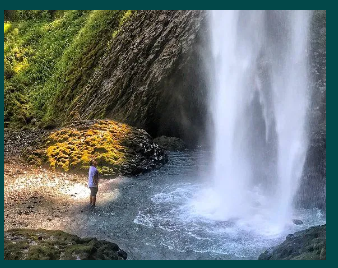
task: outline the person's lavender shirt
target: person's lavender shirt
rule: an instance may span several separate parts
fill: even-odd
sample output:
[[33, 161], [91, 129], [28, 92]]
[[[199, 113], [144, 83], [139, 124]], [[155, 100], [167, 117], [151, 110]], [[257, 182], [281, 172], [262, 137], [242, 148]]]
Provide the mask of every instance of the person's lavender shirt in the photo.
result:
[[95, 176], [98, 176], [98, 171], [94, 166], [90, 166], [89, 170], [88, 183], [88, 187], [98, 187], [94, 182]]

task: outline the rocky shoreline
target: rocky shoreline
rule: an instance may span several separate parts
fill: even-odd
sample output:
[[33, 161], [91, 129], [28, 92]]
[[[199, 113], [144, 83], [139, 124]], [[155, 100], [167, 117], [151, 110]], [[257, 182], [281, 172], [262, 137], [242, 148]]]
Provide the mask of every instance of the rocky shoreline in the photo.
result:
[[[70, 234], [65, 233], [64, 236], [71, 240], [72, 245], [70, 248], [60, 247], [60, 241], [54, 241], [54, 246], [60, 248], [59, 252], [50, 247], [50, 238], [46, 238], [47, 245], [39, 245], [40, 241], [31, 242], [27, 242], [31, 234], [41, 232], [47, 237], [54, 232], [62, 232], [58, 230], [69, 232], [74, 232], [66, 227], [76, 221], [81, 227], [81, 216], [85, 213], [87, 218], [98, 217], [98, 212], [89, 210], [88, 201], [89, 191], [86, 184], [88, 179], [85, 176], [53, 171], [39, 167], [28, 165], [20, 159], [11, 159], [4, 163], [4, 219], [5, 241], [5, 259], [101, 259], [121, 259], [126, 254], [119, 256], [110, 243], [114, 241], [98, 241], [93, 238], [84, 238], [84, 240], [77, 238]], [[115, 192], [105, 192], [105, 184], [104, 181], [101, 187], [100, 202], [104, 203], [108, 200], [115, 197]], [[62, 255], [61, 249], [71, 251], [79, 245], [87, 250], [83, 252], [79, 250], [78, 254]], [[20, 246], [20, 247], [13, 246], [13, 241]], [[31, 253], [31, 244], [34, 246]], [[96, 252], [101, 252], [98, 256]], [[88, 235], [82, 234], [81, 237]], [[102, 250], [106, 257], [103, 256]]]
[[[21, 229], [20, 232], [30, 229], [61, 230], [70, 233], [74, 233], [74, 231], [70, 226], [77, 226], [81, 227], [86, 222], [97, 219], [101, 219], [101, 214], [108, 213], [107, 209], [90, 210], [88, 204], [88, 197], [89, 193], [86, 184], [86, 177], [79, 175], [75, 175], [63, 172], [53, 172], [47, 169], [33, 167], [22, 162], [18, 161], [14, 163], [5, 163], [4, 217], [4, 226], [5, 232], [15, 229]], [[260, 255], [259, 259], [263, 260], [284, 259], [326, 259], [326, 225], [308, 229], [288, 236], [285, 242], [275, 248], [269, 249]], [[105, 181], [100, 189], [99, 204], [103, 205], [113, 200], [118, 197], [119, 179]], [[75, 233], [81, 237], [97, 237], [112, 242], [121, 243], [114, 238], [114, 232], [109, 233], [109, 236], [95, 232], [87, 233], [84, 231], [79, 230]], [[128, 254], [132, 254], [131, 249], [123, 248]], [[8, 255], [8, 258], [17, 258], [13, 255]], [[5, 251], [9, 249], [5, 242]], [[93, 258], [87, 255], [82, 258]], [[26, 247], [23, 252], [28, 252]], [[56, 259], [60, 258], [59, 254]]]
[[267, 250], [259, 256], [259, 260], [326, 260], [326, 225], [322, 225], [309, 228], [305, 230], [297, 232], [293, 234], [289, 234], [286, 239], [283, 243], [273, 248]]

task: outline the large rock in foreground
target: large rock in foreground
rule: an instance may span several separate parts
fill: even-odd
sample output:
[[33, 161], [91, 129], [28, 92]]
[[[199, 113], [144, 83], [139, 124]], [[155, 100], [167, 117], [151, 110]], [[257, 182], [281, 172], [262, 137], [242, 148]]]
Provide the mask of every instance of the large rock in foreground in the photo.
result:
[[61, 169], [65, 171], [80, 171], [87, 172], [90, 160], [93, 158], [97, 159], [99, 172], [103, 175], [116, 175], [120, 174], [127, 175], [134, 175], [151, 170], [160, 166], [167, 162], [167, 156], [164, 151], [156, 144], [154, 144], [152, 139], [146, 131], [138, 129], [110, 120], [94, 120], [90, 121], [81, 121], [73, 123], [68, 126], [52, 132], [45, 138], [37, 150], [27, 154], [28, 161], [38, 164], [47, 164], [51, 167]]
[[321, 226], [311, 227], [311, 228], [288, 235], [286, 239], [283, 243], [276, 247], [267, 250], [259, 256], [259, 260], [326, 260], [326, 225]]
[[105, 241], [100, 241], [95, 238], [88, 238], [82, 239], [75, 235], [73, 235], [57, 230], [46, 230], [40, 229], [36, 230], [26, 229], [15, 229], [4, 232], [4, 259], [7, 260], [123, 260], [127, 258], [127, 253], [120, 249], [117, 244]]

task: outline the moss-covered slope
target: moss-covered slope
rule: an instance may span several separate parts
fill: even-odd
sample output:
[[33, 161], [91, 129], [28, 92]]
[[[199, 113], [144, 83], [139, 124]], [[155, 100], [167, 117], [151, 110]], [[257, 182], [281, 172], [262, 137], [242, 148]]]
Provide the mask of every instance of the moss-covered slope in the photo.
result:
[[102, 10], [92, 11], [58, 11], [54, 10], [44, 11], [36, 11], [19, 10], [5, 13], [4, 32], [4, 51], [5, 107], [5, 126], [22, 126], [29, 123], [44, 120], [52, 123], [57, 119], [46, 112], [52, 104], [59, 103], [61, 95], [63, 101], [60, 109], [64, 110], [86, 83], [105, 49], [109, 46], [109, 42], [118, 31], [120, 26], [132, 15], [131, 11]]

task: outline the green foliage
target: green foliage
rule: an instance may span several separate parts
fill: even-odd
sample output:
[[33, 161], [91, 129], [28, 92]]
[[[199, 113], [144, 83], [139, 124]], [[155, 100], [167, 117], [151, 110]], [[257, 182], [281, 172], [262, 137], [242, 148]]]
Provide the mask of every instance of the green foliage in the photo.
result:
[[[29, 123], [32, 117], [38, 118], [42, 116], [43, 112], [36, 109], [34, 102], [38, 97], [36, 95], [44, 96], [38, 92], [43, 88], [45, 81], [50, 77], [54, 70], [57, 61], [79, 31], [85, 22], [89, 12], [87, 11], [66, 11], [62, 17], [52, 20], [45, 14], [44, 16], [32, 16], [41, 13], [32, 11], [31, 15], [16, 10], [16, 19], [21, 18], [17, 21], [9, 22], [4, 22], [4, 57], [5, 101], [5, 122], [10, 123], [11, 126], [18, 126]], [[35, 94], [35, 98], [31, 97]]]
[[56, 115], [60, 115], [60, 111], [65, 111], [71, 104], [74, 99], [84, 87], [93, 72], [98, 61], [103, 54], [108, 42], [111, 38], [111, 33], [120, 26], [120, 18], [127, 12], [114, 10], [106, 11], [99, 10], [92, 11], [86, 23], [77, 36], [74, 41], [64, 53], [60, 61], [58, 62], [56, 71], [46, 85], [44, 89], [44, 95], [51, 101], [47, 102], [47, 115], [43, 118], [46, 123], [54, 119]]
[[5, 90], [5, 125], [16, 126], [27, 124], [34, 118], [40, 121], [51, 122], [61, 119], [59, 111], [65, 111], [75, 97], [83, 88], [93, 72], [98, 61], [103, 54], [113, 34], [131, 15], [132, 11], [68, 11], [46, 10], [17, 10], [4, 12], [6, 18], [11, 20], [4, 22], [4, 68]]
[[15, 15], [15, 19], [18, 20], [50, 20], [52, 17], [52, 10], [16, 10]]
[[63, 10], [5, 10], [4, 13], [5, 20], [14, 21], [37, 20], [49, 20], [53, 19], [63, 13]]

